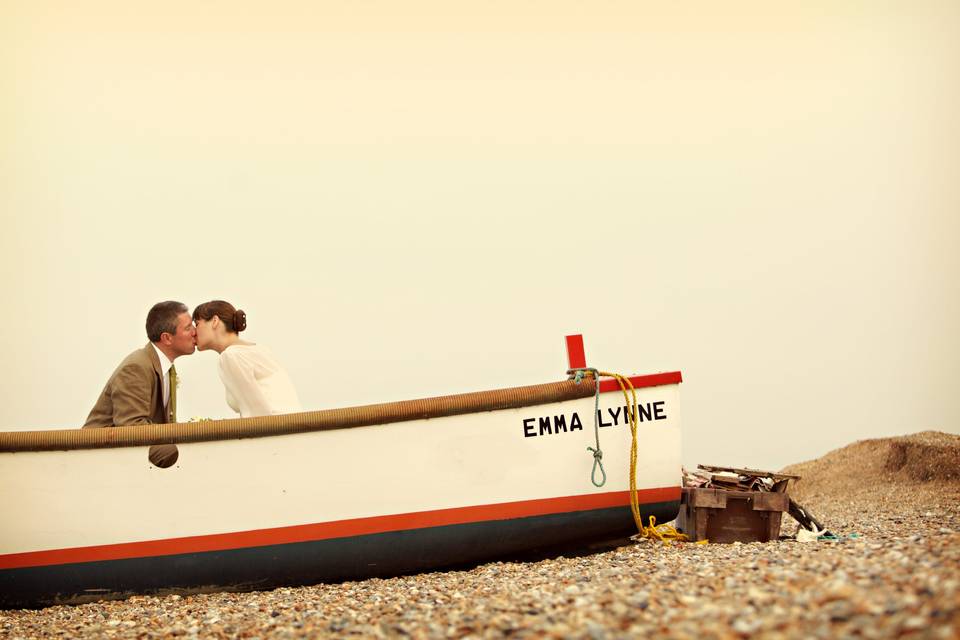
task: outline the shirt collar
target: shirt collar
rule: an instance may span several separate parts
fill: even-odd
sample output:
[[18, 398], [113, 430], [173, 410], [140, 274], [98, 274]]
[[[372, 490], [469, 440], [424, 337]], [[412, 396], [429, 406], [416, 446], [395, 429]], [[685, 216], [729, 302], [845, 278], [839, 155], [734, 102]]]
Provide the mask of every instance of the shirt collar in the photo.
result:
[[160, 367], [163, 374], [166, 374], [172, 365], [172, 363], [160, 349], [153, 343], [151, 343], [157, 354], [159, 358], [160, 363]]

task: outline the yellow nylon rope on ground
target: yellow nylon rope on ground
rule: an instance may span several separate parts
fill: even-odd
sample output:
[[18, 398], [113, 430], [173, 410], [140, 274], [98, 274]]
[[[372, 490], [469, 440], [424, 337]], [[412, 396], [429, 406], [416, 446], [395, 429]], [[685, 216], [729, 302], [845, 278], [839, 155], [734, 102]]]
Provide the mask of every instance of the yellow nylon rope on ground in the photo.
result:
[[[666, 542], [670, 540], [685, 541], [689, 538], [670, 525], [657, 525], [654, 515], [649, 517], [649, 526], [643, 525], [636, 488], [637, 429], [637, 408], [636, 391], [629, 378], [616, 373], [597, 371], [598, 375], [615, 378], [623, 393], [627, 405], [630, 409], [629, 416], [631, 435], [631, 443], [629, 477], [629, 490], [632, 514], [638, 530], [636, 537], [660, 540]], [[630, 394], [626, 393], [629, 387]]]

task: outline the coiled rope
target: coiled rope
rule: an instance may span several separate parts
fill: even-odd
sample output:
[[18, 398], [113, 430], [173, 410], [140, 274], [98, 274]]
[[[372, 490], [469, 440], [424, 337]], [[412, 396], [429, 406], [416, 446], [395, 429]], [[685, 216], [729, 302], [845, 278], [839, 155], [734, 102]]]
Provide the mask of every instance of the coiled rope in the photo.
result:
[[[599, 408], [600, 376], [610, 377], [617, 380], [629, 410], [629, 420], [631, 435], [629, 478], [629, 492], [632, 516], [639, 532], [634, 538], [655, 539], [666, 542], [671, 540], [682, 541], [688, 540], [688, 536], [677, 531], [673, 526], [666, 524], [656, 525], [655, 517], [650, 515], [648, 527], [643, 524], [640, 512], [636, 484], [637, 434], [638, 413], [636, 391], [630, 379], [620, 374], [585, 367], [568, 370], [568, 374], [573, 374], [574, 383], [580, 384], [587, 372], [593, 375], [595, 382], [595, 406], [594, 417], [596, 448], [588, 447], [594, 457], [594, 467], [590, 478], [595, 486], [602, 486], [607, 478], [602, 466], [602, 452], [600, 448], [598, 420]], [[595, 473], [598, 466], [603, 474], [602, 481], [598, 484], [595, 479]]]

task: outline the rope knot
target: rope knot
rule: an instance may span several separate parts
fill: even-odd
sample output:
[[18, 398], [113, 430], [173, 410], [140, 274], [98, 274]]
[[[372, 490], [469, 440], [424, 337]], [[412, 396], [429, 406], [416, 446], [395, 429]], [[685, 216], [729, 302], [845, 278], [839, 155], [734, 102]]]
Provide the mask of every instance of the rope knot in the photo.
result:
[[568, 369], [567, 373], [576, 384], [580, 384], [587, 373], [591, 373], [596, 379], [598, 376], [598, 372], [597, 368], [587, 367], [580, 368]]
[[[591, 482], [597, 487], [601, 487], [606, 483], [607, 476], [603, 467], [602, 462], [603, 454], [599, 447], [595, 449], [592, 447], [587, 447], [588, 451], [592, 452], [594, 460], [593, 468], [591, 474]], [[596, 474], [598, 467], [602, 477], [598, 483], [596, 479]]]

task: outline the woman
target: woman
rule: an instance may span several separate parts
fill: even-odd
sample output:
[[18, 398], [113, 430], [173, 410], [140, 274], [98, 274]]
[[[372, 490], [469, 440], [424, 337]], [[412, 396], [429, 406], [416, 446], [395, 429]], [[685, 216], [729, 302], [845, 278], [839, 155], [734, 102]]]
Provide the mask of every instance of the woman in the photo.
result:
[[269, 350], [262, 346], [242, 340], [238, 334], [246, 328], [246, 314], [229, 303], [221, 300], [215, 300], [200, 305], [194, 309], [192, 316], [196, 327], [197, 349], [202, 350], [213, 349], [219, 353], [219, 374], [226, 390], [226, 399], [229, 406], [239, 413], [241, 417], [251, 417], [302, 411], [296, 391], [290, 379]]

